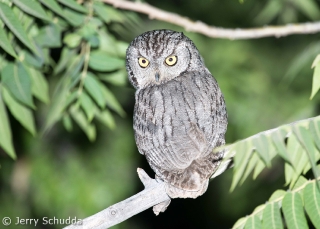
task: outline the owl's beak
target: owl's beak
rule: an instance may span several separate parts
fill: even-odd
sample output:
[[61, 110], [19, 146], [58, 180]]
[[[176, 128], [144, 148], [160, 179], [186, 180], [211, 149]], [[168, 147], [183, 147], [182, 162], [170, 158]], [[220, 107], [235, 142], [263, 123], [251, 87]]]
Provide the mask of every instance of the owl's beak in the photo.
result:
[[155, 74], [155, 78], [156, 82], [160, 82], [159, 81], [160, 76], [158, 72]]

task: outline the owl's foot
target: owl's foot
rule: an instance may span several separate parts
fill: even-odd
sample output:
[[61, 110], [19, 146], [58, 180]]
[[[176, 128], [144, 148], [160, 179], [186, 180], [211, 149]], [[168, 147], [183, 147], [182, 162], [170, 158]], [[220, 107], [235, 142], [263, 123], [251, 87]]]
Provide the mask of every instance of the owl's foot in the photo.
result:
[[169, 205], [171, 201], [171, 199], [168, 200], [163, 202], [162, 202], [154, 206], [153, 207], [153, 211], [155, 215], [159, 215], [160, 212], [164, 212], [167, 208]]
[[[156, 179], [153, 179], [148, 176], [148, 175], [143, 169], [139, 168], [138, 167], [137, 172], [139, 177], [141, 181], [145, 187], [145, 189], [152, 188], [150, 187], [154, 186], [159, 183], [163, 183], [163, 181], [156, 176]], [[160, 212], [164, 212], [170, 204], [171, 200], [168, 195], [168, 200], [162, 202], [153, 206], [153, 210], [155, 214], [155, 215], [159, 215]]]

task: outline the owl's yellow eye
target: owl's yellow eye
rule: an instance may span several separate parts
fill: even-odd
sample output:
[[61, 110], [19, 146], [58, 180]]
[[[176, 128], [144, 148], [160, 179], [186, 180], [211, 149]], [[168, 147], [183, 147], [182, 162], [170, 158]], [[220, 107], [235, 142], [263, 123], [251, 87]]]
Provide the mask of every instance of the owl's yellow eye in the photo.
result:
[[165, 59], [165, 63], [170, 66], [172, 66], [176, 64], [177, 62], [177, 57], [175, 56], [170, 56]]
[[146, 68], [149, 64], [149, 62], [146, 58], [140, 57], [138, 60], [139, 64], [142, 68]]

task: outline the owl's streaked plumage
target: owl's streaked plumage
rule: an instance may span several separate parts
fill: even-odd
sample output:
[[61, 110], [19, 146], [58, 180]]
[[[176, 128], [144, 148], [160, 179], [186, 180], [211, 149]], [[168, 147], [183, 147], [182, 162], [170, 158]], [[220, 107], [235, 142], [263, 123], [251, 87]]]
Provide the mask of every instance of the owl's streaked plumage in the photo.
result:
[[209, 179], [216, 170], [223, 156], [223, 152], [213, 154], [212, 152], [215, 147], [225, 144], [224, 136], [227, 128], [227, 113], [223, 96], [216, 81], [205, 66], [203, 60], [193, 42], [182, 33], [166, 30], [156, 30], [142, 34], [134, 39], [127, 50], [127, 69], [130, 82], [136, 88], [134, 116], [134, 127], [136, 143], [140, 153], [145, 155], [151, 167], [155, 172], [157, 177], [165, 182], [168, 195], [172, 198], [195, 198], [202, 194], [206, 191]]

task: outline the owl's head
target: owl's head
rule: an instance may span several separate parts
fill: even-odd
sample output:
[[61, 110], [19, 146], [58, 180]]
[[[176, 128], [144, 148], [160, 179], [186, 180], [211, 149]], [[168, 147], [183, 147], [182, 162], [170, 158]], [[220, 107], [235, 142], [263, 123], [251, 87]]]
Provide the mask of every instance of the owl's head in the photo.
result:
[[182, 33], [169, 30], [155, 30], [153, 31], [145, 32], [133, 40], [127, 50], [126, 65], [129, 79], [132, 85], [136, 88], [144, 88], [148, 86], [162, 84], [170, 80], [171, 80], [185, 72], [196, 70], [203, 65], [203, 61], [197, 49], [192, 41]]

